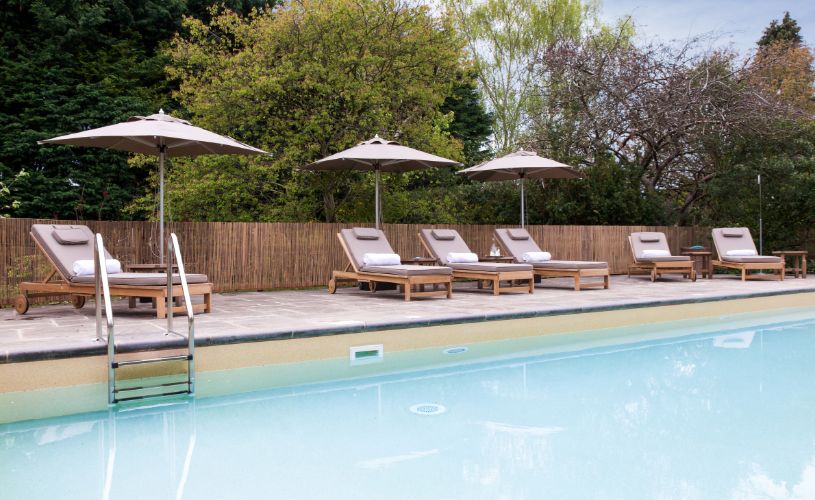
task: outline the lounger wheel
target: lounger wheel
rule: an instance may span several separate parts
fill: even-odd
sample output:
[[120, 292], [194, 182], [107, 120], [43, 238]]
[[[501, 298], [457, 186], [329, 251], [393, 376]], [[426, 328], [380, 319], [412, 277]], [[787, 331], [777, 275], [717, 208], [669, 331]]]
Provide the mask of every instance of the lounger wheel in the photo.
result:
[[76, 309], [80, 309], [85, 305], [86, 301], [86, 297], [82, 295], [72, 295], [71, 298], [71, 302], [72, 306]]
[[29, 301], [25, 295], [22, 294], [15, 297], [14, 303], [14, 307], [17, 313], [21, 315], [25, 314], [29, 308]]
[[329, 280], [328, 285], [328, 291], [330, 294], [334, 294], [336, 291], [336, 282], [333, 278]]

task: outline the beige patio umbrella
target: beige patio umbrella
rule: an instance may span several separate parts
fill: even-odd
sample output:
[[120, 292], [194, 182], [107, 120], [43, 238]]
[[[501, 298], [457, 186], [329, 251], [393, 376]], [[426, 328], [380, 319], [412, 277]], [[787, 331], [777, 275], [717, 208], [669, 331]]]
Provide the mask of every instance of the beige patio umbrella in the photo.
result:
[[553, 179], [569, 179], [582, 177], [581, 173], [572, 167], [556, 161], [538, 156], [535, 152], [521, 149], [517, 151], [460, 171], [457, 173], [465, 175], [472, 179], [483, 181], [499, 181], [520, 179], [521, 191], [521, 215], [520, 220], [521, 226], [525, 227], [525, 199], [524, 184], [526, 178]]
[[263, 150], [244, 144], [233, 139], [192, 125], [187, 121], [167, 115], [161, 109], [158, 114], [147, 116], [134, 116], [121, 123], [39, 141], [38, 144], [60, 144], [89, 147], [98, 147], [145, 154], [158, 155], [160, 159], [159, 184], [160, 198], [160, 216], [159, 237], [160, 263], [164, 263], [164, 169], [165, 157], [186, 156], [196, 156], [210, 154], [268, 154]]
[[381, 213], [380, 190], [380, 172], [402, 172], [427, 168], [458, 165], [458, 162], [401, 145], [394, 141], [385, 140], [376, 135], [373, 139], [362, 142], [355, 146], [307, 165], [300, 168], [308, 170], [359, 170], [375, 172], [375, 222], [376, 228], [380, 228]]

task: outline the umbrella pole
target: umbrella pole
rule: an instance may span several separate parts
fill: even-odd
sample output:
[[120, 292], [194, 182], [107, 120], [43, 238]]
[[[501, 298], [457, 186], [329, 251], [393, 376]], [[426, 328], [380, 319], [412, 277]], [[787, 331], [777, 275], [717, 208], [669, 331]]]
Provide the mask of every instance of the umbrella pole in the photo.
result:
[[378, 164], [375, 168], [375, 225], [376, 229], [380, 229], [380, 170]]
[[524, 175], [522, 174], [520, 175], [521, 185], [521, 205], [520, 203], [521, 215], [520, 219], [521, 221], [521, 227], [524, 228], [525, 226], [525, 192], [524, 188], [525, 182]]
[[164, 176], [165, 150], [166, 146], [162, 144], [159, 146], [160, 156], [160, 173], [159, 171], [160, 178], [159, 182], [160, 190], [160, 198], [159, 217], [160, 218], [159, 231], [160, 264], [164, 264]]

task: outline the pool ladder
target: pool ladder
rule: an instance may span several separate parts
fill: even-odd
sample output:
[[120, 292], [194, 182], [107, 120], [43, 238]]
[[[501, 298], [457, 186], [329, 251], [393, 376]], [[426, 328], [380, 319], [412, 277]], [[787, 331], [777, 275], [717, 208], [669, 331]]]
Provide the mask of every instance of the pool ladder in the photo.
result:
[[[167, 247], [167, 326], [165, 335], [177, 335], [187, 340], [185, 347], [178, 349], [183, 353], [164, 356], [155, 356], [156, 351], [127, 352], [128, 359], [122, 359], [121, 353], [117, 356], [114, 331], [114, 323], [110, 299], [109, 282], [105, 263], [106, 255], [101, 234], [96, 234], [94, 244], [96, 340], [103, 341], [103, 331], [106, 331], [108, 374], [108, 403], [112, 405], [121, 402], [184, 394], [194, 395], [195, 385], [194, 353], [195, 349], [194, 317], [185, 270], [176, 234], [171, 232]], [[179, 362], [186, 361], [186, 380], [163, 382], [134, 386], [122, 386], [116, 375], [117, 370], [128, 366]], [[174, 257], [177, 264], [178, 272], [187, 318], [187, 332], [186, 336], [173, 330], [173, 277], [172, 272]], [[105, 318], [103, 322], [102, 313], [103, 305]]]

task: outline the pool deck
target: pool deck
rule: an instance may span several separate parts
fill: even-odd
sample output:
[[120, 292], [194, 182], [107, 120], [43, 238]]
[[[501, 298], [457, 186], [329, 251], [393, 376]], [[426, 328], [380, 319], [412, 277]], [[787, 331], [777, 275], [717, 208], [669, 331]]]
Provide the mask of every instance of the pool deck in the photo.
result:
[[[206, 346], [301, 338], [386, 330], [614, 310], [815, 292], [815, 279], [787, 279], [783, 281], [741, 281], [734, 276], [718, 275], [712, 280], [700, 279], [694, 283], [687, 280], [666, 278], [652, 283], [645, 277], [613, 277], [610, 290], [572, 291], [570, 278], [548, 280], [545, 287], [538, 286], [533, 294], [517, 293], [494, 296], [489, 291], [478, 291], [468, 283], [455, 284], [453, 299], [433, 298], [404, 302], [401, 296], [392, 291], [367, 292], [352, 288], [341, 288], [333, 296], [324, 289], [218, 294], [213, 298], [214, 313], [196, 315], [196, 346]], [[75, 309], [69, 304], [34, 306], [22, 317], [9, 307], [0, 311], [0, 364], [99, 355], [106, 353], [105, 343], [96, 341], [94, 308], [91, 301], [82, 309]], [[166, 321], [157, 319], [149, 304], [141, 304], [135, 309], [128, 309], [126, 300], [115, 300], [113, 305], [117, 343], [123, 351], [181, 345], [180, 336], [164, 336]], [[185, 332], [187, 318], [176, 316], [174, 329]]]

